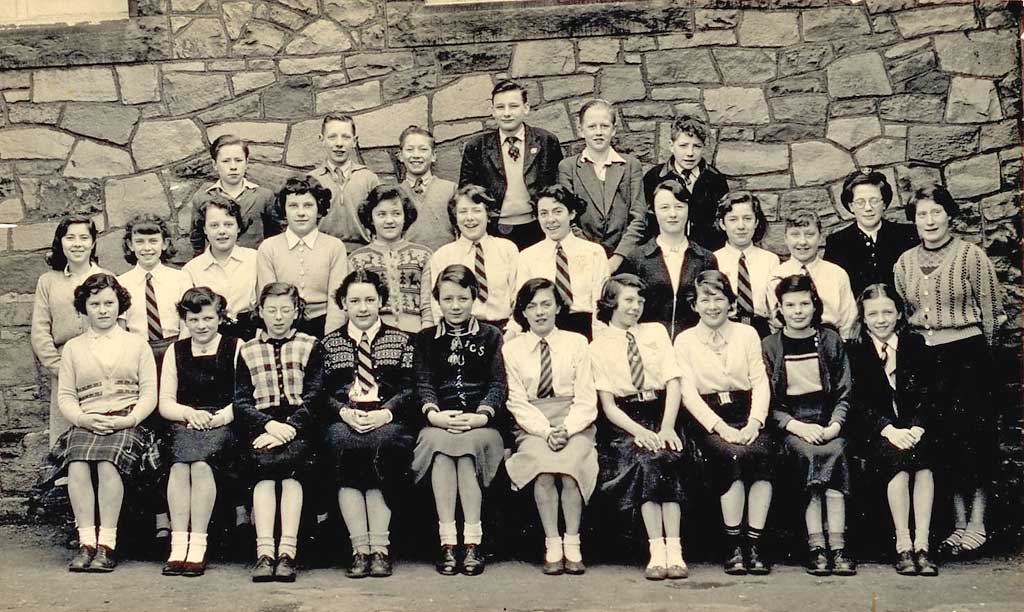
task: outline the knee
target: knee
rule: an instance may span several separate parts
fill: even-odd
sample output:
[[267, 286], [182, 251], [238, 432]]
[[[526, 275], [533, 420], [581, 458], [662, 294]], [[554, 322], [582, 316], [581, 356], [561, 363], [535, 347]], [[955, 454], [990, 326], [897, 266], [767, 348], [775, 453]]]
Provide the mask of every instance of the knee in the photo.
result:
[[541, 474], [536, 477], [534, 485], [535, 489], [547, 493], [551, 492], [555, 487], [555, 482], [553, 474]]
[[105, 480], [114, 479], [120, 480], [120, 474], [113, 463], [105, 461], [102, 461], [97, 463], [97, 473], [101, 479]]
[[843, 499], [845, 496], [841, 491], [833, 489], [825, 489], [825, 497], [835, 499]]
[[212, 469], [209, 464], [203, 461], [199, 461], [191, 464], [190, 469], [192, 477], [207, 477], [212, 478], [213, 474]]

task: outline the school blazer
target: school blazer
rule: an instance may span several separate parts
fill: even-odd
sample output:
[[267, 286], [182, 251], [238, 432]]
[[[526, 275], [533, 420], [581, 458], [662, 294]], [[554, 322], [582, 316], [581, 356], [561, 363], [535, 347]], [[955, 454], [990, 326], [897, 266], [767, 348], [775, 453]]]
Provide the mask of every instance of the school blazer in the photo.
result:
[[[929, 405], [925, 380], [928, 367], [925, 357], [925, 343], [922, 336], [905, 330], [898, 337], [898, 348], [896, 352], [896, 390], [892, 388], [884, 371], [884, 365], [876, 352], [875, 345], [866, 334], [847, 344], [847, 352], [855, 387], [854, 404], [864, 420], [866, 437], [875, 437], [889, 424], [901, 429], [919, 426], [927, 430], [931, 411]], [[899, 413], [893, 407], [894, 399]]]
[[699, 319], [686, 298], [687, 288], [692, 287], [696, 277], [701, 271], [718, 269], [717, 260], [711, 252], [691, 241], [685, 251], [678, 291], [673, 294], [671, 279], [660, 249], [654, 238], [636, 249], [624, 262], [619, 272], [633, 273], [642, 279], [647, 285], [647, 294], [641, 322], [659, 322], [664, 324], [673, 340], [682, 331], [696, 325]]
[[605, 181], [598, 180], [592, 164], [583, 161], [580, 154], [562, 160], [558, 166], [558, 183], [571, 190], [588, 205], [576, 221], [583, 238], [602, 245], [608, 255], [617, 254], [626, 258], [640, 245], [646, 225], [646, 207], [643, 197], [643, 170], [641, 162], [632, 156], [624, 155], [625, 164], [617, 163], [607, 167]]
[[868, 241], [854, 223], [828, 236], [826, 242], [823, 258], [838, 265], [848, 272], [851, 288], [857, 297], [866, 286], [875, 283], [884, 283], [894, 287], [894, 266], [899, 257], [907, 250], [916, 246], [920, 242], [915, 226], [883, 220], [878, 232], [877, 243], [874, 258]]
[[[852, 379], [850, 367], [842, 339], [836, 331], [827, 327], [818, 327], [814, 341], [818, 351], [820, 377], [827, 404], [833, 407], [829, 422], [838, 422], [844, 430], [850, 406], [852, 390]], [[769, 336], [762, 341], [762, 351], [771, 386], [771, 415], [778, 428], [783, 430], [793, 416], [786, 403], [788, 385], [783, 351], [782, 330]], [[839, 435], [846, 438], [845, 431]]]
[[719, 200], [729, 192], [729, 186], [725, 175], [702, 159], [699, 164], [700, 174], [694, 184], [692, 194], [686, 187], [682, 180], [675, 172], [673, 157], [665, 163], [651, 168], [643, 177], [645, 199], [648, 209], [647, 226], [645, 236], [649, 238], [656, 237], [660, 230], [654, 214], [653, 195], [657, 185], [666, 180], [678, 182], [690, 196], [688, 217], [690, 229], [687, 237], [710, 251], [723, 247], [726, 241], [724, 234], [715, 225], [715, 217]]
[[[490, 196], [499, 204], [503, 202], [507, 186], [498, 129], [491, 129], [470, 140], [464, 147], [458, 183], [460, 187], [469, 184], [474, 184], [485, 188]], [[541, 128], [525, 125], [524, 163], [523, 169], [525, 183], [532, 200], [536, 198], [536, 194], [545, 187], [556, 183], [558, 174], [558, 165], [563, 156], [558, 138], [553, 134]]]

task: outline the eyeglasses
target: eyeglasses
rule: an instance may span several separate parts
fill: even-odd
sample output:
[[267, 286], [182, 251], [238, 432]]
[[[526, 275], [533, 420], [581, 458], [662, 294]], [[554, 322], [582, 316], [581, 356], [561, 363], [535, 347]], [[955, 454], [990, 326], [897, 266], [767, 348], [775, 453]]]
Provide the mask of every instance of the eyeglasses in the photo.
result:
[[864, 209], [869, 203], [872, 208], [878, 208], [883, 204], [883, 200], [880, 198], [870, 198], [868, 199], [856, 199], [852, 201], [853, 206], [859, 209]]

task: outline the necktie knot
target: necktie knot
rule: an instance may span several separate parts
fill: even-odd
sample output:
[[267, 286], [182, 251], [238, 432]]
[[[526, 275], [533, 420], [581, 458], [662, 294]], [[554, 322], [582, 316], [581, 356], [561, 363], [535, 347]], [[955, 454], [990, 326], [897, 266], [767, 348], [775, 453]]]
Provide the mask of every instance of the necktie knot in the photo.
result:
[[148, 272], [145, 275], [145, 279], [147, 282], [151, 282], [153, 277], [152, 273]]
[[518, 162], [521, 153], [517, 143], [521, 140], [516, 136], [507, 136], [505, 142], [508, 146], [508, 155], [514, 162]]
[[413, 192], [418, 195], [422, 195], [425, 191], [423, 177], [416, 177], [412, 187]]

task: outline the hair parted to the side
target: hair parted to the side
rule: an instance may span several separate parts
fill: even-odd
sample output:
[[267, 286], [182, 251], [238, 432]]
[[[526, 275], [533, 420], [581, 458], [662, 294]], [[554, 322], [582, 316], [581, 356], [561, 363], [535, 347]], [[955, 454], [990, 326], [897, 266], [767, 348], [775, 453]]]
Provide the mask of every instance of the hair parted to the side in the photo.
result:
[[543, 188], [537, 193], [536, 198], [531, 201], [531, 205], [535, 215], [537, 212], [540, 200], [546, 198], [550, 198], [563, 205], [570, 213], [574, 213], [578, 218], [586, 209], [587, 205], [585, 201], [580, 198], [568, 188], [563, 185], [557, 183]]
[[238, 226], [238, 235], [243, 234], [249, 225], [243, 217], [240, 205], [235, 201], [230, 199], [223, 195], [214, 191], [207, 194], [203, 197], [199, 204], [197, 212], [197, 222], [201, 228], [205, 227], [207, 212], [211, 207], [220, 209], [228, 215], [234, 218]]
[[300, 295], [298, 288], [291, 284], [283, 282], [272, 282], [263, 287], [258, 298], [258, 306], [261, 310], [266, 300], [271, 297], [282, 296], [286, 296], [290, 298], [296, 310], [296, 320], [300, 320], [304, 317], [306, 302]]
[[167, 261], [176, 253], [166, 219], [151, 213], [139, 213], [132, 217], [126, 224], [123, 239], [123, 248], [125, 259], [129, 264], [135, 265], [138, 261], [132, 246], [132, 238], [134, 234], [151, 235], [160, 234], [163, 238], [164, 244], [160, 259], [163, 263]]
[[487, 216], [489, 220], [497, 218], [500, 213], [500, 208], [494, 199], [489, 196], [485, 188], [472, 184], [467, 184], [457, 190], [450, 199], [447, 206], [447, 210], [451, 226], [458, 231], [458, 227], [456, 219], [456, 211], [459, 200], [465, 198], [476, 204], [480, 204], [484, 206], [487, 212]]
[[429, 139], [431, 149], [433, 149], [435, 144], [435, 139], [431, 131], [416, 125], [410, 125], [401, 132], [399, 140], [399, 148], [403, 148], [405, 146], [405, 142], [407, 138], [413, 135], [423, 136]]
[[521, 93], [522, 100], [524, 104], [528, 103], [528, 96], [526, 88], [516, 81], [508, 79], [502, 79], [497, 81], [492, 89], [491, 96], [492, 101], [498, 94], [510, 91], [517, 91]]
[[418, 212], [407, 189], [402, 185], [396, 184], [386, 185], [382, 184], [375, 187], [370, 191], [366, 200], [360, 203], [357, 211], [357, 215], [362, 225], [374, 236], [375, 232], [373, 221], [373, 210], [381, 203], [397, 199], [401, 204], [404, 218], [402, 232], [403, 236], [408, 229], [417, 219]]
[[89, 276], [74, 291], [74, 304], [75, 310], [83, 315], [86, 315], [86, 303], [91, 296], [108, 288], [112, 289], [117, 297], [119, 305], [118, 314], [124, 314], [130, 307], [132, 302], [130, 293], [117, 280], [113, 275], [105, 273], [97, 273]]
[[721, 294], [727, 299], [730, 305], [736, 302], [737, 297], [731, 285], [731, 283], [727, 275], [718, 270], [705, 270], [697, 275], [692, 286], [688, 286], [685, 290], [684, 296], [691, 307], [695, 306], [698, 296], [702, 294], [706, 295]]
[[724, 219], [736, 206], [746, 204], [750, 206], [754, 215], [756, 223], [752, 238], [752, 243], [760, 243], [768, 229], [768, 221], [758, 197], [749, 191], [737, 191], [725, 194], [719, 201], [716, 208], [715, 221], [721, 231], [725, 234]]
[[515, 322], [519, 324], [520, 328], [525, 331], [530, 329], [525, 313], [527, 307], [541, 290], [550, 290], [552, 293], [557, 306], [556, 312], [561, 312], [568, 307], [561, 293], [555, 289], [555, 285], [551, 280], [544, 278], [534, 278], [527, 281], [522, 285], [517, 293], [514, 304], [513, 313], [513, 318]]
[[905, 207], [906, 215], [908, 221], [914, 222], [918, 203], [923, 200], [931, 200], [943, 208], [951, 220], [960, 214], [959, 207], [947, 189], [942, 185], [938, 183], [930, 183], [915, 190], [912, 196]]
[[618, 298], [624, 287], [632, 287], [636, 288], [640, 297], [646, 299], [647, 287], [646, 283], [636, 275], [627, 273], [619, 273], [608, 278], [602, 286], [601, 295], [597, 303], [597, 319], [607, 324], [611, 319], [612, 314], [618, 306]]
[[186, 318], [187, 313], [198, 314], [205, 306], [213, 306], [219, 319], [223, 322], [227, 317], [227, 301], [224, 296], [217, 293], [207, 286], [189, 288], [182, 296], [181, 300], [176, 305], [176, 309], [179, 317], [183, 320]]
[[321, 134], [323, 133], [327, 125], [331, 122], [335, 121], [350, 124], [353, 136], [357, 134], [356, 126], [354, 118], [350, 115], [337, 113], [330, 113], [325, 115], [321, 124]]
[[432, 290], [432, 294], [435, 300], [440, 301], [440, 287], [443, 282], [451, 282], [463, 288], [470, 290], [474, 302], [479, 294], [479, 283], [474, 273], [466, 266], [459, 264], [453, 264], [444, 268], [438, 276]]
[[309, 194], [313, 196], [317, 204], [318, 221], [326, 216], [331, 207], [332, 193], [330, 189], [324, 186], [314, 178], [306, 175], [296, 175], [288, 179], [278, 192], [275, 199], [275, 212], [282, 223], [286, 223], [286, 205], [288, 197]]
[[892, 300], [899, 315], [895, 328], [894, 333], [898, 334], [906, 327], [906, 309], [905, 302], [895, 289], [886, 283], [875, 283], [864, 288], [858, 296], [856, 302], [858, 315], [853, 330], [853, 337], [855, 342], [865, 342], [870, 341], [869, 334], [864, 319], [864, 303], [868, 300], [880, 298], [887, 298]]
[[97, 227], [90, 217], [78, 214], [71, 214], [62, 218], [54, 233], [50, 251], [46, 256], [46, 261], [52, 270], [62, 271], [67, 267], [68, 261], [63, 250], [62, 240], [67, 234], [71, 226], [79, 224], [86, 225], [93, 240], [93, 244], [89, 260], [95, 264], [98, 260], [96, 253], [96, 242], [98, 235]]
[[682, 134], [686, 134], [698, 139], [703, 143], [707, 143], [707, 124], [703, 119], [695, 115], [688, 114], [684, 114], [675, 118], [671, 124], [670, 133], [671, 140], [674, 141]]
[[209, 148], [210, 158], [217, 161], [220, 150], [227, 146], [236, 145], [241, 146], [245, 159], [249, 159], [250, 152], [248, 142], [232, 134], [224, 134], [214, 139]]
[[352, 271], [345, 277], [333, 296], [335, 302], [339, 307], [344, 309], [344, 303], [350, 287], [355, 284], [369, 284], [375, 287], [381, 305], [386, 304], [389, 298], [389, 288], [382, 278], [376, 272], [363, 268], [359, 268]]
[[577, 117], [578, 122], [582, 125], [587, 111], [593, 108], [603, 108], [607, 110], [611, 118], [612, 124], [613, 126], [617, 126], [617, 115], [615, 109], [614, 104], [604, 99], [595, 98], [590, 100], [583, 104], [578, 112]]
[[815, 227], [820, 233], [822, 230], [822, 226], [820, 218], [816, 211], [806, 208], [802, 208], [789, 212], [784, 219], [784, 226], [786, 230], [792, 228]]
[[884, 174], [877, 171], [858, 171], [852, 173], [846, 177], [843, 184], [840, 199], [842, 204], [846, 210], [852, 214], [852, 204], [854, 197], [853, 193], [855, 188], [862, 185], [871, 185], [878, 188], [884, 203], [885, 209], [889, 207], [893, 198], [893, 190]]
[[809, 275], [799, 274], [783, 277], [775, 288], [775, 293], [779, 306], [776, 316], [778, 321], [785, 326], [785, 320], [782, 314], [782, 310], [781, 305], [783, 300], [783, 296], [789, 293], [809, 292], [815, 311], [812, 320], [812, 325], [817, 326], [822, 323], [823, 303], [813, 281]]

